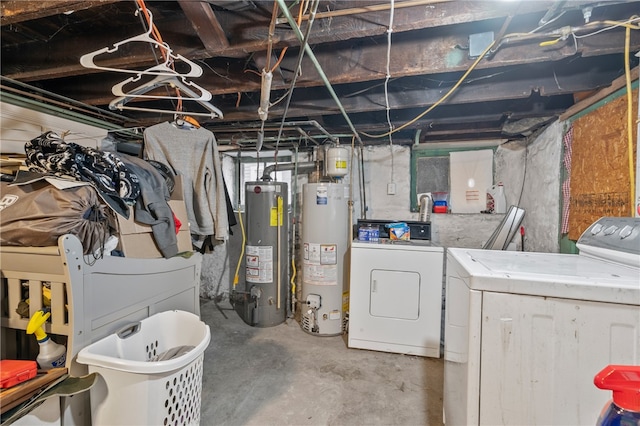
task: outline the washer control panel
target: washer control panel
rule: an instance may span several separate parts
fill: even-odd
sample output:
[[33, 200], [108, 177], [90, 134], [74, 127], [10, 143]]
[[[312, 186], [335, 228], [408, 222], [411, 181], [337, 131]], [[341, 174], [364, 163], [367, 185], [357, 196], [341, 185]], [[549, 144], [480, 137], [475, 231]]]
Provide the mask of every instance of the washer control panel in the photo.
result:
[[[582, 254], [584, 253], [595, 257], [608, 258], [615, 261], [619, 261], [620, 256], [625, 259], [630, 259], [633, 266], [637, 263], [635, 258], [640, 258], [640, 218], [622, 217], [603, 217], [591, 225], [582, 235], [577, 242], [577, 246]], [[614, 258], [610, 257], [613, 254]]]

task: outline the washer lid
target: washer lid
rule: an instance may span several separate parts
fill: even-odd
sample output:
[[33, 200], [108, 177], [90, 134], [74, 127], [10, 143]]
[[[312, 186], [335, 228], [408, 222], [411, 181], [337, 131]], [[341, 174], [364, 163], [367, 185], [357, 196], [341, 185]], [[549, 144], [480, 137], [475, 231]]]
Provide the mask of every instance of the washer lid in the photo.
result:
[[447, 275], [459, 274], [468, 279], [464, 280], [472, 290], [489, 291], [607, 302], [640, 305], [640, 269], [578, 255], [565, 254], [522, 252], [451, 248], [446, 252], [454, 270], [448, 270]]

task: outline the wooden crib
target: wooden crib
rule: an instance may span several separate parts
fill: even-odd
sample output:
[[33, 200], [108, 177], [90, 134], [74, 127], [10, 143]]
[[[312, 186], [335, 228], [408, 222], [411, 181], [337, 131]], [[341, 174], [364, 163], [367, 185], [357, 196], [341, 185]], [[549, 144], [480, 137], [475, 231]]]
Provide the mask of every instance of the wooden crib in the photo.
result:
[[[34, 335], [24, 336], [30, 317], [47, 303], [43, 293], [43, 287], [50, 288], [50, 302], [51, 316], [44, 329], [56, 342], [67, 345], [67, 366], [72, 376], [86, 375], [87, 367], [75, 361], [77, 353], [86, 346], [117, 331], [121, 328], [159, 312], [177, 309], [199, 314], [199, 297], [202, 254], [194, 253], [190, 258], [178, 257], [167, 259], [141, 259], [106, 256], [92, 262], [84, 256], [81, 242], [73, 235], [60, 236], [56, 247], [0, 247], [0, 298], [1, 358], [35, 359], [37, 352]], [[23, 317], [16, 310], [19, 304], [28, 298], [28, 316]]]

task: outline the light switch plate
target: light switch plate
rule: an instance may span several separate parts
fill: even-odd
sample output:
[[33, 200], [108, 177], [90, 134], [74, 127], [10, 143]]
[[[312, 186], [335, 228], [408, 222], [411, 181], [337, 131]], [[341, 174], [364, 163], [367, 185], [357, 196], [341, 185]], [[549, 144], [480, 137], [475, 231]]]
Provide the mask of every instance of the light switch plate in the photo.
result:
[[388, 183], [387, 186], [387, 194], [390, 195], [395, 195], [396, 193], [396, 184], [394, 183]]

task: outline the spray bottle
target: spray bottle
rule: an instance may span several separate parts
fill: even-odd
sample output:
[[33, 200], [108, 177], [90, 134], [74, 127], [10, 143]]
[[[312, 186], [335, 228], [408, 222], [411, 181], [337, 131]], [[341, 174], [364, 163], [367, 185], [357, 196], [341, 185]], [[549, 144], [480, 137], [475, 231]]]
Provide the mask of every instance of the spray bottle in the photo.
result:
[[27, 326], [26, 333], [35, 335], [39, 345], [39, 353], [36, 360], [41, 369], [46, 370], [57, 367], [64, 367], [66, 360], [66, 348], [62, 345], [56, 343], [43, 331], [43, 325], [51, 314], [48, 310], [46, 313], [42, 310], [38, 310], [31, 318]]
[[596, 424], [599, 426], [611, 426], [634, 425], [640, 424], [640, 366], [620, 365], [608, 365], [594, 377], [594, 384], [599, 388], [613, 391], [613, 396], [612, 401], [605, 406], [602, 411]]
[[501, 214], [506, 213], [506, 198], [504, 192], [504, 187], [502, 182], [500, 182], [496, 185], [491, 186], [493, 187], [487, 189], [487, 211], [494, 213]]

